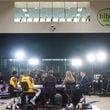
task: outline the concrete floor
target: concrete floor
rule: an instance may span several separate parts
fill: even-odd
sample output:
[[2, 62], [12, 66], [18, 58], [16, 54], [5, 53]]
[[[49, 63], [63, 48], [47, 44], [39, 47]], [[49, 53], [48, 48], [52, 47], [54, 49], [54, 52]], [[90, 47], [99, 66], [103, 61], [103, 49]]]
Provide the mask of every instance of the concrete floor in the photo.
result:
[[110, 110], [110, 97], [106, 97], [92, 96], [86, 96], [87, 103], [88, 102], [90, 103], [94, 106], [94, 110]]
[[6, 110], [7, 105], [8, 105], [12, 104], [14, 100], [12, 99], [0, 99], [0, 110]]

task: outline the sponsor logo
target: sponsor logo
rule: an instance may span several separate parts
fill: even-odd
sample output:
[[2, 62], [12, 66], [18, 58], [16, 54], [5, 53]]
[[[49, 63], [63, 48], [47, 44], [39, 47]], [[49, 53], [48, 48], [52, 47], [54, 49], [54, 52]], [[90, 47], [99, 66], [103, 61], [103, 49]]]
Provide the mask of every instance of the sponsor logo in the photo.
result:
[[110, 26], [110, 8], [106, 8], [102, 9], [98, 12], [97, 17], [98, 22], [103, 26]]

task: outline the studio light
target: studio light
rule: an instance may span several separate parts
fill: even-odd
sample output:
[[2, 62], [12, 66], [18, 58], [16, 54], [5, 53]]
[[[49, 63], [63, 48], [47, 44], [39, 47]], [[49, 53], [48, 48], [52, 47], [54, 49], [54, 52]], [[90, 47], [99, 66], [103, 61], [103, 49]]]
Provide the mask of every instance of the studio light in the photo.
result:
[[95, 54], [94, 53], [91, 53], [87, 54], [86, 58], [88, 62], [94, 62], [95, 60]]
[[39, 59], [35, 58], [31, 58], [30, 60], [29, 58], [29, 64], [32, 65], [38, 65], [39, 63]]
[[76, 66], [77, 67], [82, 66], [82, 64], [83, 64], [81, 59], [77, 58], [76, 59], [72, 59], [72, 66]]
[[101, 51], [99, 51], [98, 53], [97, 51], [96, 58], [97, 56], [97, 61], [102, 62], [106, 60], [107, 58], [107, 54], [105, 52]]
[[15, 53], [15, 58], [18, 60], [23, 60], [25, 58], [25, 54], [23, 50], [20, 50]]

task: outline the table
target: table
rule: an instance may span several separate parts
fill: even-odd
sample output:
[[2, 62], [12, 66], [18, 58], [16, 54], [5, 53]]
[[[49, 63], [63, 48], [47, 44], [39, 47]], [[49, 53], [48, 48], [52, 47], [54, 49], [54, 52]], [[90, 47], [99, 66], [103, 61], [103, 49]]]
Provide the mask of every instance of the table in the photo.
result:
[[[41, 84], [37, 84], [39, 85], [33, 85], [33, 89], [43, 89], [43, 85]], [[65, 85], [63, 84], [56, 84], [56, 89], [61, 89], [59, 88], [64, 89], [65, 87]], [[19, 86], [18, 84], [18, 88], [21, 88], [20, 84]]]

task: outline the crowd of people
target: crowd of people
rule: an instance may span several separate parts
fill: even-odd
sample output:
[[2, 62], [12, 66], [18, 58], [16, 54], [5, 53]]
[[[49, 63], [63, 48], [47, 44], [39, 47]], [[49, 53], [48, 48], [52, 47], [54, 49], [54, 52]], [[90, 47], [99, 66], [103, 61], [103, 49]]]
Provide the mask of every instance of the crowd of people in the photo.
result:
[[[8, 91], [11, 95], [13, 97], [17, 91], [21, 91], [23, 93], [33, 93], [34, 95], [30, 100], [30, 102], [34, 105], [36, 105], [36, 100], [39, 96], [40, 98], [40, 94], [45, 94], [46, 102], [44, 103], [50, 104], [50, 103], [54, 104], [54, 97], [56, 93], [60, 93], [58, 94], [62, 95], [62, 105], [64, 106], [70, 101], [74, 103], [74, 105], [78, 105], [77, 104], [82, 96], [82, 94], [86, 92], [88, 87], [88, 78], [85, 72], [80, 72], [81, 79], [80, 82], [77, 82], [76, 78], [75, 73], [71, 72], [72, 71], [67, 71], [64, 78], [62, 79], [59, 78], [62, 85], [65, 85], [65, 88], [61, 89], [55, 90], [55, 93], [49, 94], [46, 92], [48, 88], [46, 88], [46, 84], [48, 83], [50, 84], [51, 82], [54, 86], [60, 82], [58, 82], [59, 80], [55, 77], [54, 72], [55, 71], [50, 70], [46, 73], [44, 73], [39, 77], [41, 78], [40, 80], [37, 74], [32, 78], [29, 73], [26, 72], [24, 73], [19, 77], [17, 71], [13, 71], [9, 81], [9, 86]], [[44, 90], [37, 88], [38, 89], [33, 89], [33, 85], [35, 84], [39, 84], [39, 83], [43, 85], [44, 86]], [[21, 99], [21, 103], [25, 102], [24, 101], [24, 98], [22, 94]], [[3, 85], [2, 78], [1, 76], [0, 83], [2, 83]], [[17, 86], [20, 85], [20, 87]]]

